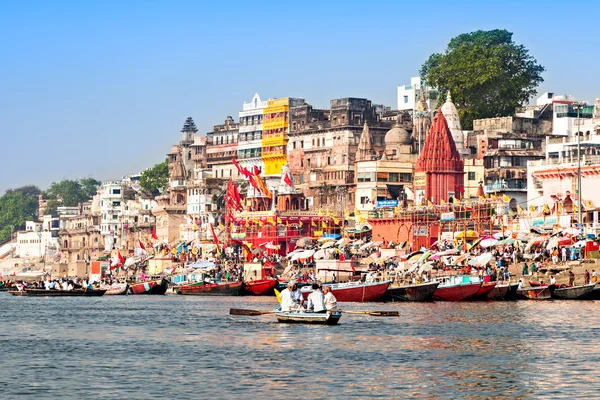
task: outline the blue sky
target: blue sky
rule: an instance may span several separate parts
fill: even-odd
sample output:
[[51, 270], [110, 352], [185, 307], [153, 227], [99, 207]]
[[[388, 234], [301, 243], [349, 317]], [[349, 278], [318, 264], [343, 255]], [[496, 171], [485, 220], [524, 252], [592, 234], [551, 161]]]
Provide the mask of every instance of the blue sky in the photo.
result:
[[406, 84], [432, 52], [442, 52], [451, 37], [480, 29], [507, 28], [547, 69], [539, 92], [567, 93], [588, 101], [600, 96], [597, 20], [600, 10], [599, 2], [584, 2], [578, 7], [562, 1], [455, 1], [451, 2], [357, 1], [282, 2], [238, 1], [189, 2], [179, 1], [0, 1], [0, 190], [35, 183], [45, 190], [53, 180], [91, 176], [104, 181], [142, 170], [163, 160], [171, 145], [177, 142], [186, 116], [192, 116], [203, 133], [232, 114], [236, 120], [242, 104], [257, 92], [263, 97], [301, 96], [317, 107], [327, 106], [332, 98], [356, 96], [395, 107], [397, 84]]

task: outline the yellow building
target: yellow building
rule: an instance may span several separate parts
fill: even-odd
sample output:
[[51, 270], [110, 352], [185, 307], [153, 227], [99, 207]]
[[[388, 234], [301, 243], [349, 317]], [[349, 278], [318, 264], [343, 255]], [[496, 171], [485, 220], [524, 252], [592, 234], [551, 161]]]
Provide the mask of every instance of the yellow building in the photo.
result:
[[267, 107], [263, 109], [263, 121], [262, 125], [263, 129], [262, 140], [262, 157], [265, 167], [264, 175], [280, 175], [282, 168], [287, 162], [287, 151], [286, 153], [288, 138], [289, 116], [289, 98], [279, 98], [268, 101]]

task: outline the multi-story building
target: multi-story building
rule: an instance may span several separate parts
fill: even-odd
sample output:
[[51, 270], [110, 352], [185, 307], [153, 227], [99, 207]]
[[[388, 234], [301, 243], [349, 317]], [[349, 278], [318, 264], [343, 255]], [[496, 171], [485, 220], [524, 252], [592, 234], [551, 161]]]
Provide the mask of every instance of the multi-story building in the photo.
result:
[[96, 260], [103, 255], [105, 249], [101, 232], [100, 216], [97, 212], [93, 212], [93, 201], [89, 201], [81, 205], [80, 212], [76, 215], [66, 215], [60, 217], [60, 231], [59, 229], [61, 260], [62, 263], [79, 263], [84, 264], [88, 263], [92, 260]]
[[426, 81], [422, 81], [420, 77], [412, 77], [410, 85], [398, 85], [397, 90], [397, 110], [402, 111], [412, 111], [416, 110], [421, 95], [421, 91], [424, 91], [427, 108], [434, 111], [437, 107], [437, 103], [439, 98], [439, 93], [437, 89], [430, 87]]
[[223, 124], [213, 126], [213, 131], [207, 134], [207, 142], [209, 145], [206, 151], [207, 163], [212, 172], [214, 178], [225, 180], [231, 179], [238, 179], [240, 176], [239, 172], [234, 166], [232, 161], [238, 154], [238, 146], [239, 124], [235, 122], [230, 115], [225, 120]]
[[40, 259], [45, 257], [50, 247], [54, 248], [57, 247], [56, 239], [49, 230], [42, 230], [42, 223], [31, 221], [26, 221], [26, 227], [24, 232], [18, 232], [15, 253], [16, 257], [31, 259]]
[[[255, 165], [261, 171], [265, 171], [265, 165], [262, 159], [262, 149], [263, 117], [264, 109], [268, 107], [268, 101], [262, 101], [259, 95], [255, 94], [251, 101], [243, 104], [242, 111], [239, 112], [239, 131], [237, 160], [241, 167], [248, 169], [249, 171], [253, 171]], [[253, 198], [255, 194], [252, 187], [249, 185], [249, 193]]]
[[100, 196], [101, 232], [106, 252], [119, 248], [120, 244], [120, 238], [122, 237], [123, 225], [121, 219], [124, 210], [125, 192], [126, 189], [123, 184], [123, 181], [105, 181], [99, 190]]

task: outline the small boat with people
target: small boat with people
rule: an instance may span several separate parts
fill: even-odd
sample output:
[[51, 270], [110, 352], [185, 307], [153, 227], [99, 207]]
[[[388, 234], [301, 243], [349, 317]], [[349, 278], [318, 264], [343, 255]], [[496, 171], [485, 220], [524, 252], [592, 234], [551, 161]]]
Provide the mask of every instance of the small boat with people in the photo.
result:
[[102, 296], [106, 293], [106, 289], [74, 289], [70, 290], [54, 289], [30, 289], [26, 288], [21, 290], [12, 290], [7, 292], [14, 296], [43, 297], [97, 297]]
[[[338, 302], [373, 302], [382, 300], [390, 284], [390, 281], [376, 282], [367, 283], [359, 281], [354, 282], [338, 283], [323, 285], [330, 287], [333, 295], [334, 295]], [[305, 300], [308, 299], [309, 294], [313, 291], [312, 287], [308, 286], [300, 288], [300, 291]]]
[[129, 291], [131, 294], [138, 295], [144, 294], [149, 295], [164, 295], [168, 287], [168, 280], [164, 278], [153, 280], [143, 282], [133, 283], [129, 284]]
[[236, 282], [206, 282], [202, 285], [186, 285], [179, 287], [179, 293], [182, 295], [216, 296], [238, 296], [242, 294], [243, 283], [241, 280]]
[[522, 299], [533, 300], [547, 300], [551, 299], [551, 294], [549, 286], [537, 286], [533, 287], [520, 288], [516, 291]]
[[324, 313], [308, 312], [285, 312], [279, 311], [275, 313], [278, 323], [292, 323], [311, 324], [332, 325], [336, 325], [339, 321], [342, 315], [342, 313], [338, 311], [329, 311]]
[[437, 277], [433, 280], [440, 283], [433, 295], [433, 300], [444, 301], [464, 301], [475, 295], [481, 287], [482, 283], [479, 279], [479, 277], [474, 277], [467, 275], [457, 275], [453, 276]]
[[432, 301], [433, 295], [440, 283], [438, 282], [427, 282], [425, 283], [397, 286], [399, 285], [390, 285], [387, 290], [383, 299], [385, 301], [414, 301], [419, 302]]

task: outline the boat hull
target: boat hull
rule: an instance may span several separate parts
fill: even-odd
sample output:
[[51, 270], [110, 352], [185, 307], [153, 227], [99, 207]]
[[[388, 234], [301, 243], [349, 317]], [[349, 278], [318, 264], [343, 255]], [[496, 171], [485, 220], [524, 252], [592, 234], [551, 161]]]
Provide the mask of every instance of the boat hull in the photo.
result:
[[476, 294], [482, 284], [478, 282], [479, 283], [468, 283], [460, 284], [449, 286], [438, 287], [434, 293], [433, 299], [439, 301], [453, 301], [451, 302], [463, 301], [471, 297]]
[[514, 301], [518, 299], [519, 297], [518, 292], [517, 294], [518, 288], [518, 283], [512, 283], [511, 285], [510, 283], [506, 294], [504, 298], [506, 300], [510, 301]]
[[384, 297], [384, 301], [414, 301], [418, 302], [431, 301], [435, 291], [439, 285], [439, 282], [430, 282], [428, 283], [404, 286], [394, 286], [390, 285], [387, 290]]
[[277, 320], [281, 323], [288, 323], [311, 324], [332, 325], [336, 325], [341, 317], [341, 312], [313, 313], [298, 313], [292, 312], [288, 313], [282, 312], [280, 313], [276, 313]]
[[262, 296], [272, 296], [274, 293], [274, 289], [277, 285], [279, 281], [272, 279], [266, 279], [262, 280], [259, 280], [244, 282], [244, 293], [249, 295]]
[[489, 300], [505, 300], [510, 287], [510, 285], [506, 284], [496, 284], [494, 288], [488, 293], [487, 298]]
[[595, 284], [588, 284], [588, 285], [560, 288], [556, 288], [552, 293], [552, 297], [559, 299], [568, 300], [577, 300], [586, 299], [590, 298], [593, 291], [595, 287]]
[[138, 295], [148, 294], [153, 295], [164, 295], [168, 287], [168, 280], [164, 279], [131, 284], [129, 289], [131, 294]]
[[220, 284], [210, 283], [202, 285], [192, 286], [183, 286], [179, 288], [179, 293], [183, 295], [213, 296], [236, 296], [241, 295], [243, 282], [231, 282], [229, 283]]
[[122, 284], [114, 284], [110, 286], [105, 288], [107, 290], [106, 291], [105, 295], [109, 296], [110, 295], [126, 295], [128, 290], [129, 286], [126, 282]]
[[26, 289], [22, 291], [9, 291], [9, 293], [15, 296], [42, 297], [96, 297], [103, 296], [107, 290], [103, 289], [85, 289], [63, 290], [30, 289]]
[[545, 286], [539, 286], [537, 287], [523, 288], [517, 291], [517, 292], [521, 298], [529, 300], [549, 300], [551, 297], [551, 292], [549, 287]]
[[[365, 283], [345, 283], [326, 285], [331, 287], [331, 291], [338, 302], [369, 302], [382, 301], [390, 282], [386, 281], [387, 282]], [[307, 288], [300, 291], [306, 301], [309, 294], [313, 291]]]
[[496, 286], [497, 282], [489, 282], [481, 284], [481, 285], [475, 294], [471, 297], [466, 300], [473, 301], [485, 301], [489, 300], [488, 295], [493, 291]]

